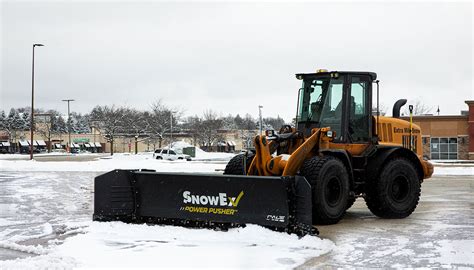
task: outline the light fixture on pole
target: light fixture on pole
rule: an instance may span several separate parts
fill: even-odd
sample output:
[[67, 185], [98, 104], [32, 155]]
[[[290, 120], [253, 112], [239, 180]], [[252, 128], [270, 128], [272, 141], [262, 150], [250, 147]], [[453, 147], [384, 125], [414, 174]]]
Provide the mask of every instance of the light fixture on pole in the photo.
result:
[[34, 67], [35, 61], [35, 47], [45, 46], [42, 44], [33, 44], [33, 48], [32, 67], [32, 92], [31, 105], [30, 124], [30, 160], [34, 159], [33, 158], [33, 148], [34, 144], [33, 140], [34, 130], [34, 77], [35, 65]]
[[70, 115], [70, 102], [75, 101], [74, 99], [64, 99], [63, 102], [67, 102], [68, 106], [68, 120], [67, 118], [68, 126], [68, 145], [67, 150], [68, 148], [70, 153], [71, 151], [71, 129], [70, 124], [71, 126]]

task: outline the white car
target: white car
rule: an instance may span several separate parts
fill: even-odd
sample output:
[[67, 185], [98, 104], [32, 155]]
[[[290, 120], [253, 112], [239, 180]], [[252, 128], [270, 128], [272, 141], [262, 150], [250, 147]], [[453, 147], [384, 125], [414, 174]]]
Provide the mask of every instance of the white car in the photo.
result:
[[160, 160], [164, 159], [169, 160], [184, 160], [191, 161], [191, 156], [183, 154], [179, 154], [175, 151], [171, 149], [172, 150], [164, 149], [157, 149], [156, 151], [155, 149], [154, 156], [155, 158]]

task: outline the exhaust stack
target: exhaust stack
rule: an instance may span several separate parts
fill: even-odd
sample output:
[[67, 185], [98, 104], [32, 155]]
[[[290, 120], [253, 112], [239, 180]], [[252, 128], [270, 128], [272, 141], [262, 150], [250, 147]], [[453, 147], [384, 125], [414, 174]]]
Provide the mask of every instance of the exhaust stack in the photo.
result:
[[399, 118], [400, 116], [400, 111], [401, 107], [405, 105], [407, 103], [407, 99], [400, 99], [394, 103], [392, 114], [393, 118]]

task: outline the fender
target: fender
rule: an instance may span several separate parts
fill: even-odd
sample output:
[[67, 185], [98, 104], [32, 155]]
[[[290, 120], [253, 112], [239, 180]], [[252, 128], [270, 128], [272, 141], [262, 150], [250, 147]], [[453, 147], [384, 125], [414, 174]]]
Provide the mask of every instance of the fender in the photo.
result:
[[370, 156], [368, 161], [367, 172], [367, 180], [376, 178], [379, 175], [380, 171], [386, 163], [388, 161], [398, 157], [402, 157], [406, 158], [411, 161], [414, 165], [419, 177], [420, 181], [423, 181], [424, 174], [422, 165], [419, 159], [415, 153], [406, 148], [397, 146], [386, 146], [376, 145], [377, 149], [374, 155]]

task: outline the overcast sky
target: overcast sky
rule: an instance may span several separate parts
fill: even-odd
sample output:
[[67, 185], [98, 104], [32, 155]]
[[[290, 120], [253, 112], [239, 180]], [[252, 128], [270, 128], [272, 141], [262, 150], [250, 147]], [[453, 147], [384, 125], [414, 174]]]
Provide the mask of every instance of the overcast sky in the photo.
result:
[[393, 103], [399, 98], [418, 99], [435, 110], [439, 104], [441, 114], [459, 114], [460, 110], [467, 110], [466, 99], [474, 99], [473, 80], [473, 40], [472, 3], [410, 3], [406, 2], [378, 3], [219, 3], [101, 2], [23, 2], [1, 1], [1, 73], [0, 109], [29, 106], [31, 101], [31, 48], [33, 43], [43, 43], [47, 46], [36, 49], [35, 107], [66, 111], [66, 105], [61, 99], [71, 98], [77, 100], [70, 105], [73, 111], [88, 112], [96, 105], [125, 105], [139, 109], [149, 109], [151, 102], [161, 99], [165, 104], [185, 110], [185, 115], [201, 114], [207, 108], [224, 114], [258, 115], [258, 104], [263, 105], [264, 116], [281, 116], [288, 121], [294, 116], [296, 109], [297, 91], [301, 84], [293, 74], [313, 72], [317, 69], [372, 71], [377, 73], [381, 83], [381, 102], [391, 110]]

